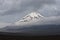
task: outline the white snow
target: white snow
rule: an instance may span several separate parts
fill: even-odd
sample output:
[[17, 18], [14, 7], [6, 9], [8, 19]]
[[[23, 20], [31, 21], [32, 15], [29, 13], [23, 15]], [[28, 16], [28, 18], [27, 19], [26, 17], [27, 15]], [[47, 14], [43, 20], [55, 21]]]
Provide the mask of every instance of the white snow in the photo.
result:
[[35, 22], [36, 22], [44, 16], [40, 15], [40, 13], [35, 12], [31, 12], [31, 13], [27, 15], [20, 20], [16, 22], [15, 21], [15, 25], [28, 25], [29, 23], [29, 25]]

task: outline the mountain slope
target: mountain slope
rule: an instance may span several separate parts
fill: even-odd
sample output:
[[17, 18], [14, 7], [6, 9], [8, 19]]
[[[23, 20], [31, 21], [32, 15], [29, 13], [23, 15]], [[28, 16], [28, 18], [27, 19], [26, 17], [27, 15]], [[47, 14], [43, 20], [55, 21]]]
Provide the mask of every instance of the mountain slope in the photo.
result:
[[43, 18], [42, 14], [41, 16], [40, 13], [34, 12], [33, 12], [29, 14], [24, 17], [20, 20], [16, 22], [15, 21], [15, 25], [22, 25], [27, 24], [25, 25], [29, 24], [39, 21], [39, 19], [42, 20]]
[[44, 18], [40, 13], [36, 12], [32, 12], [30, 13], [25, 16], [20, 20], [16, 22], [15, 22], [12, 24], [3, 28], [8, 29], [6, 28], [10, 29], [16, 29], [26, 27], [31, 26], [36, 24], [34, 23], [38, 23], [38, 21], [40, 21]]

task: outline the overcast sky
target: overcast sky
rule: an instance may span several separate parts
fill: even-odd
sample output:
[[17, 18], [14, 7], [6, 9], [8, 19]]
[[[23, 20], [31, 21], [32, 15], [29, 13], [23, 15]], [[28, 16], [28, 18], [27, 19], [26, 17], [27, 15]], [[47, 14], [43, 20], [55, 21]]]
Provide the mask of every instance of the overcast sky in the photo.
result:
[[[45, 17], [48, 17], [48, 16], [51, 17], [54, 16], [58, 18], [60, 18], [56, 16], [60, 16], [60, 0], [0, 0], [0, 25], [4, 25], [5, 24], [5, 25], [9, 23], [13, 23], [13, 22], [16, 22], [17, 20], [20, 20], [22, 16], [22, 17], [30, 13], [30, 12], [33, 12], [33, 11], [39, 11], [41, 15], [45, 16]], [[6, 24], [5, 23], [6, 23]]]

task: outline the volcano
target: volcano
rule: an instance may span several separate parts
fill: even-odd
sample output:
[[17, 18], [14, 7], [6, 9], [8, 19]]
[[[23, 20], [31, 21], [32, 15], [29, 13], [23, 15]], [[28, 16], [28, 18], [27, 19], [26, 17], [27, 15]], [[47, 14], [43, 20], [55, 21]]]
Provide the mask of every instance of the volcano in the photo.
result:
[[16, 22], [15, 21], [15, 25], [19, 25], [23, 23], [24, 24], [25, 23], [26, 24], [34, 22], [36, 22], [40, 19], [41, 20], [44, 16], [43, 17], [40, 13], [36, 12], [31, 12], [31, 13], [25, 16], [20, 20]]

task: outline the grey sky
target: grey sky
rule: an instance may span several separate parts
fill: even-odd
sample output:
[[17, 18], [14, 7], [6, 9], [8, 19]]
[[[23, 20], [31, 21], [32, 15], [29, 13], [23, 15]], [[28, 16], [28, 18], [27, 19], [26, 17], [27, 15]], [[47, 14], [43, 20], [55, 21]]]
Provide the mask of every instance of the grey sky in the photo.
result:
[[43, 8], [44, 5], [48, 5], [49, 6], [50, 5], [51, 6], [56, 4], [55, 0], [1, 0], [1, 4], [0, 2], [1, 5], [0, 10], [1, 8], [0, 12], [1, 10], [0, 15], [7, 15], [14, 14], [18, 13], [16, 14], [20, 13], [19, 14], [23, 13], [24, 15], [24, 10], [26, 13], [27, 10], [32, 11], [37, 11], [39, 9]]
[[20, 20], [20, 18], [26, 15], [31, 12], [35, 11], [39, 11], [41, 15], [42, 14], [44, 16], [60, 16], [60, 0], [0, 0], [0, 22], [1, 20], [0, 24], [2, 22], [7, 22], [12, 23], [18, 20]]

